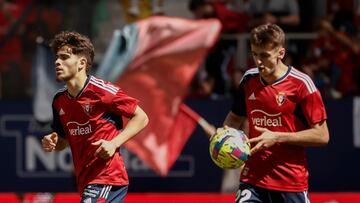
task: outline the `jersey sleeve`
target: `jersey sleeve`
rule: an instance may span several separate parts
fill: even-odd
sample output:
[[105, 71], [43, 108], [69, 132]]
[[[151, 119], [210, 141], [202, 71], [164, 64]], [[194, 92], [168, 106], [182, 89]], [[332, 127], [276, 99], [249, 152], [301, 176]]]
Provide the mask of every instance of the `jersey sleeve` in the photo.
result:
[[118, 115], [121, 115], [127, 117], [132, 117], [139, 102], [138, 100], [127, 95], [123, 90], [119, 89], [116, 94], [111, 98], [110, 104], [111, 112], [113, 112]]
[[53, 116], [53, 120], [51, 126], [54, 132], [56, 132], [59, 136], [64, 137], [65, 137], [65, 135], [64, 130], [60, 121], [59, 113], [57, 112], [55, 106], [54, 108], [54, 103], [52, 106]]
[[311, 94], [308, 94], [301, 102], [301, 107], [307, 121], [311, 126], [322, 121], [327, 119], [327, 116], [325, 108], [320, 92], [318, 90]]
[[232, 109], [231, 107], [232, 112], [239, 116], [246, 116], [246, 111], [245, 94], [244, 87], [243, 83], [240, 83], [240, 84], [237, 88], [234, 95], [233, 94], [233, 98]]

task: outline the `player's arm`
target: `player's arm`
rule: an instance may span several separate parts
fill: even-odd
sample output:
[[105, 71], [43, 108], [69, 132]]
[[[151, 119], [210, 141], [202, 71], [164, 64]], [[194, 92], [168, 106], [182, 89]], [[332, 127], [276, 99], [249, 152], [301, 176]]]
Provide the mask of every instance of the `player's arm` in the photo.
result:
[[250, 154], [256, 153], [258, 151], [273, 146], [274, 144], [281, 143], [297, 145], [306, 147], [315, 146], [321, 146], [326, 145], [329, 141], [329, 133], [327, 125], [326, 120], [324, 120], [314, 125], [309, 129], [296, 132], [274, 132], [267, 129], [255, 126], [255, 129], [259, 131], [261, 134], [260, 136], [250, 139], [248, 143], [257, 143], [251, 150]]
[[307, 147], [308, 146], [321, 146], [326, 145], [329, 141], [329, 133], [326, 120], [325, 120], [316, 124], [309, 129], [297, 132], [290, 133], [288, 132], [277, 133], [276, 139], [278, 143], [285, 143], [299, 145]]
[[50, 152], [55, 151], [53, 150], [60, 151], [64, 149], [68, 146], [68, 142], [63, 138], [59, 136], [58, 135], [56, 132], [51, 132], [53, 133], [44, 136], [42, 140], [42, 146], [45, 151]]
[[224, 126], [233, 127], [231, 128], [239, 129], [243, 130], [243, 127], [246, 120], [246, 117], [237, 115], [231, 111], [230, 111], [226, 117], [223, 123]]
[[100, 147], [96, 150], [95, 155], [104, 159], [105, 159], [109, 158], [113, 156], [117, 148], [118, 148], [137, 134], [148, 124], [149, 120], [147, 114], [138, 106], [137, 105], [134, 113], [121, 133], [115, 137], [115, 138], [110, 141], [104, 140], [102, 139], [97, 141], [91, 144], [99, 146]]
[[53, 120], [51, 126], [53, 130], [53, 132], [43, 137], [42, 142], [43, 149], [48, 152], [55, 151], [53, 150], [60, 151], [64, 149], [68, 146], [68, 142], [67, 141], [63, 136], [58, 136], [61, 135], [65, 135], [64, 130], [61, 124], [60, 118], [57, 110], [55, 109], [54, 100], [52, 106], [53, 116]]
[[231, 110], [226, 117], [223, 123], [223, 126], [226, 126], [242, 130], [246, 132], [247, 132], [247, 122], [246, 111], [245, 94], [244, 85], [247, 80], [246, 78], [242, 78], [241, 82], [237, 88], [235, 94], [234, 93], [233, 103], [231, 109]]
[[226, 117], [223, 123], [223, 127], [220, 127], [215, 130], [217, 131], [211, 131], [212, 134], [211, 135], [209, 139], [211, 141], [215, 134], [229, 127], [237, 129], [244, 130], [243, 127], [246, 120], [246, 117], [239, 116], [234, 113], [231, 110]]
[[[307, 147], [308, 146], [319, 146], [326, 145], [329, 141], [329, 132], [326, 120], [326, 113], [324, 105], [319, 91], [318, 91], [304, 97], [304, 98], [300, 103], [304, 117], [307, 118], [307, 122], [310, 127], [304, 130], [299, 131], [295, 132], [286, 132], [276, 133], [276, 141], [279, 143], [284, 143], [298, 145]], [[301, 95], [307, 93], [308, 89], [303, 87], [305, 93], [298, 93]]]
[[[233, 112], [231, 110], [226, 117], [223, 123], [223, 127], [217, 128], [216, 130], [216, 134], [217, 133], [229, 127], [241, 130], [248, 134], [248, 125], [247, 118], [244, 116], [239, 116]], [[213, 133], [210, 137], [209, 141], [210, 139], [211, 141], [215, 134], [215, 133]]]
[[134, 116], [131, 118], [130, 119], [125, 127], [121, 133], [112, 140], [112, 141], [117, 148], [119, 147], [129, 140], [142, 130], [144, 128], [145, 128], [149, 121], [147, 114], [138, 106], [137, 106], [134, 113]]

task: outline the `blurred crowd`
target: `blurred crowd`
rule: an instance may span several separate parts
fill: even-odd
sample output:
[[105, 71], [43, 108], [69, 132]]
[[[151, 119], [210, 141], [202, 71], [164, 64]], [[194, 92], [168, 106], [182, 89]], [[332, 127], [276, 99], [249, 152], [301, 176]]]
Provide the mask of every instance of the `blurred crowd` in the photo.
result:
[[[325, 98], [339, 99], [360, 94], [359, 71], [360, 66], [359, 59], [360, 37], [358, 29], [360, 25], [360, 12], [359, 1], [342, 1], [338, 0], [320, 1], [315, 1], [315, 4], [307, 1], [289, 0], [190, 0], [189, 7], [196, 19], [213, 17], [218, 18], [223, 24], [222, 32], [225, 37], [231, 34], [246, 34], [255, 26], [265, 23], [274, 23], [280, 25], [286, 33], [293, 33], [292, 38], [287, 40], [287, 52], [285, 62], [309, 74]], [[195, 85], [194, 95], [216, 98], [231, 96], [232, 92], [237, 85], [244, 72], [249, 68], [254, 67], [248, 48], [246, 55], [247, 59], [245, 67], [238, 67], [242, 64], [236, 63], [238, 40], [234, 38], [223, 37], [209, 55], [204, 64], [204, 73], [198, 75]], [[294, 33], [311, 33], [313, 37], [300, 37], [308, 35], [294, 34]], [[324, 14], [315, 6], [326, 8]]]
[[[279, 25], [288, 33], [310, 33], [311, 38], [303, 38], [299, 34], [287, 41], [286, 63], [305, 72], [310, 75], [325, 98], [339, 99], [360, 94], [360, 0], [319, 0], [307, 1], [293, 0], [183, 0], [184, 8], [178, 8], [181, 17], [197, 19], [218, 18], [222, 24], [222, 32], [216, 46], [212, 48], [194, 79], [188, 97], [205, 98], [222, 98], [231, 97], [233, 91], [245, 71], [254, 66], [250, 53], [239, 53], [239, 45], [238, 36], [247, 34], [251, 28], [263, 23], [275, 23]], [[168, 0], [77, 0], [0, 0], [0, 99], [20, 99], [32, 97], [31, 80], [31, 74], [38, 36], [42, 38], [45, 42], [52, 38], [54, 34], [62, 30], [75, 30], [88, 36], [93, 40], [98, 51], [102, 53], [101, 41], [107, 38], [103, 32], [107, 31], [110, 36], [112, 31], [110, 21], [115, 19], [117, 26], [133, 22], [154, 15], [165, 15], [174, 16], [174, 10], [166, 10], [176, 1]], [[240, 64], [238, 58], [240, 54], [246, 57], [246, 64]], [[119, 7], [120, 11], [114, 9], [115, 5]], [[190, 15], [181, 16], [185, 12]], [[95, 64], [101, 59], [96, 59]]]

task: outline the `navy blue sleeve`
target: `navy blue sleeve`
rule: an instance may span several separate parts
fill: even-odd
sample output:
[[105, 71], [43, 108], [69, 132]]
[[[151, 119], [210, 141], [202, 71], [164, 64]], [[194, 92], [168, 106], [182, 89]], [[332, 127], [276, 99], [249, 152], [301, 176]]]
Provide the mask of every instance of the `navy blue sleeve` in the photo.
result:
[[65, 136], [64, 130], [61, 124], [61, 123], [60, 119], [59, 114], [56, 110], [54, 106], [55, 105], [52, 105], [53, 117], [52, 125], [51, 126], [54, 132], [56, 132], [59, 136], [64, 138]]
[[233, 94], [233, 98], [232, 109], [231, 107], [232, 112], [239, 116], [246, 116], [246, 109], [245, 96], [244, 87], [243, 83], [240, 83], [240, 84], [237, 88], [234, 95]]

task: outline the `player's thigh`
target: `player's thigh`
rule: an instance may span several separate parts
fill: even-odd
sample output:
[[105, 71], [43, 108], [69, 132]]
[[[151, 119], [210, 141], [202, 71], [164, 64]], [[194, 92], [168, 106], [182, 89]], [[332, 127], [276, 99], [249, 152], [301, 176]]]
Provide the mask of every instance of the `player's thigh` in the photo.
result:
[[286, 192], [276, 191], [272, 191], [270, 194], [272, 202], [287, 203], [310, 203], [310, 200], [309, 200], [307, 191], [301, 192]]
[[108, 196], [106, 200], [106, 203], [123, 203], [126, 195], [127, 194], [128, 186], [113, 186], [113, 187]]
[[266, 198], [268, 197], [265, 195], [265, 190], [252, 185], [241, 182], [240, 183], [239, 190], [237, 191], [235, 203], [262, 203], [267, 202]]
[[94, 184], [89, 184], [91, 185], [87, 185], [82, 194], [80, 203], [85, 203], [122, 203], [127, 193], [128, 186], [114, 186], [110, 185]]

